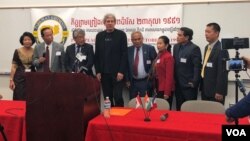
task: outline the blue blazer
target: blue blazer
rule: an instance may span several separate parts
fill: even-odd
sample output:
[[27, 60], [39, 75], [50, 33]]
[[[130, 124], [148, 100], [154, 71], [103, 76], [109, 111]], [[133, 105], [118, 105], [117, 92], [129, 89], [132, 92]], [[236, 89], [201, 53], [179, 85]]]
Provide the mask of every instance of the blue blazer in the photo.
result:
[[[148, 73], [149, 73], [151, 69], [152, 64], [157, 55], [157, 54], [154, 47], [150, 45], [144, 44], [142, 46], [143, 56], [144, 68], [147, 74]], [[134, 56], [134, 52], [135, 48], [134, 46], [130, 46], [129, 48], [128, 46], [128, 68], [127, 79], [128, 81], [132, 81], [133, 75], [133, 70]], [[148, 64], [147, 62], [148, 60]]]
[[233, 106], [227, 109], [226, 111], [226, 115], [229, 117], [236, 118], [240, 118], [250, 115], [250, 91], [247, 96], [246, 96]]

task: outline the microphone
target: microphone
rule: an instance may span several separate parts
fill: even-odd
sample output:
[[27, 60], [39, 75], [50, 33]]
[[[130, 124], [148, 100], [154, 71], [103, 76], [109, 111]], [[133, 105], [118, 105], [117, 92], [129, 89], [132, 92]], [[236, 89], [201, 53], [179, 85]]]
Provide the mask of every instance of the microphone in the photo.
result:
[[47, 52], [43, 52], [42, 57], [45, 57], [46, 53]]
[[238, 79], [236, 79], [236, 82], [240, 90], [243, 94], [245, 97], [246, 95], [246, 90], [242, 82]]
[[166, 113], [162, 115], [161, 114], [160, 119], [161, 121], [165, 121], [168, 117], [168, 113]]
[[76, 54], [75, 59], [75, 60], [72, 66], [72, 70], [75, 70], [76, 71], [78, 67], [78, 63], [81, 63], [82, 61], [82, 53], [80, 52]]
[[80, 62], [82, 62], [83, 58], [82, 56], [84, 55], [80, 52], [81, 53], [77, 53], [76, 55], [76, 59]]
[[83, 66], [82, 65], [79, 69], [79, 72], [82, 73], [86, 74], [88, 72], [88, 68]]

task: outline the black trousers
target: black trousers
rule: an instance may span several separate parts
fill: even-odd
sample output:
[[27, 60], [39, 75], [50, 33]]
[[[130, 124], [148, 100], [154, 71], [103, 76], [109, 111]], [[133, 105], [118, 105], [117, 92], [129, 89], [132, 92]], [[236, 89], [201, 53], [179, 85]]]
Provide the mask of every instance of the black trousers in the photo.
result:
[[[172, 107], [173, 93], [174, 92], [171, 92], [172, 94], [171, 95], [167, 100], [170, 106], [170, 111]], [[157, 98], [161, 98], [164, 99], [164, 91], [158, 91], [157, 94]]]
[[224, 105], [225, 101], [225, 96], [223, 96], [223, 100], [221, 101], [217, 101], [215, 98], [215, 94], [213, 97], [207, 96], [202, 93], [201, 96], [202, 100], [213, 101], [218, 102]]
[[116, 75], [111, 74], [107, 73], [102, 73], [101, 80], [102, 87], [104, 99], [108, 96], [109, 97], [111, 102], [111, 106], [123, 107], [124, 106], [124, 102], [122, 93], [124, 84], [124, 81], [117, 81], [116, 79]]
[[176, 108], [179, 112], [181, 107], [181, 106], [185, 101], [192, 100], [197, 100], [198, 90], [198, 88], [185, 88], [181, 87], [178, 85], [176, 85], [175, 93], [176, 101]]

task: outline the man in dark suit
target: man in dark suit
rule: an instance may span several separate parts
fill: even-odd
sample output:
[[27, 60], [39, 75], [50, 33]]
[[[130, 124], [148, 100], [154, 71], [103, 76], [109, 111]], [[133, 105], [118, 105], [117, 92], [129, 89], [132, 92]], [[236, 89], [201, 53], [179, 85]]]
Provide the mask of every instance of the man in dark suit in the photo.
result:
[[85, 43], [85, 31], [79, 28], [74, 30], [72, 35], [75, 42], [75, 43], [68, 46], [66, 50], [65, 57], [65, 63], [66, 71], [69, 72], [77, 72], [82, 71], [87, 74], [93, 76], [93, 72], [92, 69], [94, 62], [94, 55], [93, 46], [87, 43]]
[[53, 41], [53, 32], [51, 28], [47, 27], [46, 27], [41, 30], [41, 35], [44, 41], [43, 43], [36, 45], [36, 46], [34, 50], [33, 60], [33, 64], [38, 72], [65, 72], [64, 59], [64, 47], [63, 45]]
[[208, 23], [205, 32], [206, 40], [207, 40], [209, 44], [205, 47], [205, 50], [203, 64], [202, 68], [201, 75], [203, 79], [201, 87], [202, 91], [202, 100], [218, 101], [224, 105], [225, 97], [227, 95], [228, 77], [228, 73], [226, 70], [226, 62], [222, 60], [225, 60], [229, 58], [229, 55], [227, 51], [222, 49], [221, 42], [218, 40], [220, 31], [220, 26], [216, 23]]
[[175, 87], [176, 104], [177, 110], [180, 110], [182, 103], [188, 100], [197, 100], [199, 81], [200, 83], [201, 62], [201, 52], [199, 47], [192, 42], [191, 42], [193, 34], [193, 33], [192, 29], [186, 27], [182, 27], [178, 32], [177, 37], [177, 43], [174, 47], [174, 51], [173, 54], [175, 61], [175, 73], [176, 89]]
[[[95, 54], [95, 62], [96, 76], [99, 81], [101, 81], [102, 85], [103, 92], [104, 98], [108, 96], [110, 98], [112, 107], [113, 106], [124, 106], [124, 103], [122, 95], [122, 91], [124, 84], [124, 76], [126, 72], [127, 68], [127, 38], [125, 32], [121, 31], [122, 30], [115, 29], [116, 19], [114, 15], [112, 14], [105, 14], [103, 22], [106, 27], [106, 30], [99, 32], [96, 36], [96, 40], [95, 45], [96, 49]], [[114, 101], [113, 103], [113, 99], [114, 97]]]
[[[130, 99], [131, 99], [137, 96], [138, 92], [139, 92], [141, 97], [145, 96], [145, 95], [146, 90], [149, 94], [150, 97], [152, 93], [152, 88], [151, 83], [148, 78], [150, 69], [151, 69], [152, 64], [157, 55], [154, 47], [150, 45], [143, 44], [143, 37], [141, 32], [137, 31], [136, 31], [131, 34], [131, 38], [133, 45], [128, 48], [128, 64], [127, 83], [126, 81], [127, 86], [130, 90]], [[138, 60], [136, 59], [137, 57], [138, 55]]]

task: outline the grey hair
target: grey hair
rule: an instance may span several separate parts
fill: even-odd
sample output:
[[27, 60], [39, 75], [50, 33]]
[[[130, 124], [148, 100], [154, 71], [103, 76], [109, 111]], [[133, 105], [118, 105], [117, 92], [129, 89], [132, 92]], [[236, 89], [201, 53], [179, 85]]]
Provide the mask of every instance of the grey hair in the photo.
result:
[[115, 23], [116, 22], [116, 18], [114, 14], [110, 13], [109, 13], [105, 15], [103, 19], [103, 23], [105, 23], [108, 17], [109, 19], [110, 17], [114, 19]]
[[73, 32], [72, 36], [74, 37], [72, 38], [75, 38], [80, 35], [86, 36], [85, 35], [85, 31], [84, 30], [80, 28], [76, 28]]
[[133, 35], [136, 34], [140, 34], [140, 35], [143, 39], [143, 36], [141, 32], [139, 31], [133, 31], [131, 34], [131, 39]]

